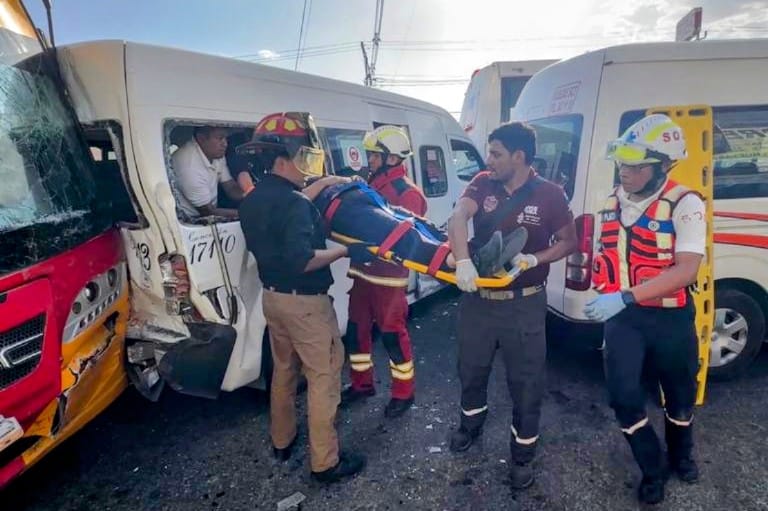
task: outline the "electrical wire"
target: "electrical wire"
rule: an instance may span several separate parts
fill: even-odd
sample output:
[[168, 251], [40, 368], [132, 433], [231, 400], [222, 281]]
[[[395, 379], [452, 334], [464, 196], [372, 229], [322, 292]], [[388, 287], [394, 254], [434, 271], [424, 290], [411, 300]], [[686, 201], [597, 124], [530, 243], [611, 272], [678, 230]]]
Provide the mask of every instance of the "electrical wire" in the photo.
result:
[[294, 69], [295, 71], [298, 69], [298, 65], [301, 54], [303, 44], [303, 40], [305, 23], [305, 17], [307, 13], [307, 7], [309, 0], [304, 0], [304, 7], [302, 13], [299, 38], [298, 49], [296, 53]]

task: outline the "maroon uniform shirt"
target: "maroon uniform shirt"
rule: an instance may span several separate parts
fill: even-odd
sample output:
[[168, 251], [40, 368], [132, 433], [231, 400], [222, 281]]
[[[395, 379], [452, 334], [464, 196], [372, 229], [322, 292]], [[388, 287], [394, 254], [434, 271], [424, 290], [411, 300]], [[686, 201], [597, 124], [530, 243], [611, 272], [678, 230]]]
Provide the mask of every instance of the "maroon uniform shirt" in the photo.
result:
[[[462, 196], [473, 200], [479, 208], [473, 219], [474, 235], [472, 247], [480, 247], [488, 241], [494, 230], [501, 230], [504, 235], [523, 225], [528, 231], [528, 240], [522, 253], [534, 254], [549, 247], [554, 234], [574, 220], [563, 189], [555, 184], [537, 177], [535, 171], [531, 170], [528, 181], [511, 195], [507, 191], [502, 182], [491, 179], [491, 172], [478, 173], [465, 190]], [[525, 272], [507, 288], [512, 289], [544, 284], [549, 273], [549, 264], [542, 264]], [[512, 209], [503, 206], [504, 202], [519, 194], [524, 194], [524, 199]]]

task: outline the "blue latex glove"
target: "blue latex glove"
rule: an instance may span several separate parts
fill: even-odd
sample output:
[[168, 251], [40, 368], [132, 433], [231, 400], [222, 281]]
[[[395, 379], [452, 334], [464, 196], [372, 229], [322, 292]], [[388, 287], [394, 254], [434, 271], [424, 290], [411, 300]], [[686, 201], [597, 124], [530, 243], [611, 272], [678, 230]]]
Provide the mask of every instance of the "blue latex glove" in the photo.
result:
[[359, 242], [361, 243], [353, 243], [347, 246], [348, 256], [352, 263], [360, 265], [363, 264], [370, 263], [377, 259], [377, 256], [369, 251], [369, 248], [375, 245]]
[[584, 313], [589, 319], [604, 322], [611, 318], [626, 308], [621, 292], [614, 292], [612, 293], [602, 294], [595, 299], [587, 303], [583, 310]]

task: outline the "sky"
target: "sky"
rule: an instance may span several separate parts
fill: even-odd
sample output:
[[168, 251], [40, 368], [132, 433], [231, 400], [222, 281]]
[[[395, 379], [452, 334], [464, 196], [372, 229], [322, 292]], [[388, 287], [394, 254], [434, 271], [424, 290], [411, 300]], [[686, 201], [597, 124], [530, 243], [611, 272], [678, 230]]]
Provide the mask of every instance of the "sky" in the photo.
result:
[[[379, 0], [384, 2], [376, 70], [377, 86], [437, 104], [457, 116], [461, 108], [464, 92], [473, 71], [498, 60], [561, 59], [604, 47], [633, 42], [674, 40], [676, 22], [693, 7], [703, 7], [703, 29], [708, 39], [768, 37], [768, 0], [636, 0], [628, 3], [611, 0]], [[365, 42], [370, 52], [377, 0], [52, 0], [56, 45], [99, 39], [123, 39], [244, 59], [362, 84], [365, 75], [360, 41]], [[24, 0], [35, 22], [47, 32], [47, 24], [41, 0]], [[304, 54], [296, 61], [297, 49], [301, 47]]]

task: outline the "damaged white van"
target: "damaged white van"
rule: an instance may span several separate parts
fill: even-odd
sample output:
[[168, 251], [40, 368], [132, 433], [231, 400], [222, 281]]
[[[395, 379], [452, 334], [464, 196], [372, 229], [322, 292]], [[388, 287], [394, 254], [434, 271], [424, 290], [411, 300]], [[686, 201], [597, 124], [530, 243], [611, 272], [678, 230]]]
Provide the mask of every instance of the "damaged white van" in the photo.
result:
[[742, 373], [758, 352], [765, 338], [768, 313], [768, 98], [768, 39], [750, 39], [634, 44], [603, 49], [558, 62], [535, 74], [524, 88], [511, 118], [528, 122], [538, 130], [538, 167], [545, 177], [561, 184], [571, 201], [580, 237], [580, 251], [552, 267], [548, 287], [550, 309], [570, 321], [585, 321], [583, 305], [593, 297], [590, 289], [592, 256], [598, 230], [595, 215], [616, 183], [613, 165], [604, 158], [607, 144], [643, 115], [648, 107], [685, 104], [702, 104], [713, 106], [714, 158], [714, 258], [716, 317], [710, 352], [710, 375], [724, 379]]
[[[113, 208], [125, 212], [121, 230], [128, 255], [132, 312], [127, 353], [129, 374], [137, 388], [150, 398], [157, 398], [165, 380], [178, 390], [196, 395], [215, 396], [220, 389], [231, 390], [253, 383], [270, 370], [269, 343], [265, 341], [265, 323], [261, 306], [261, 286], [253, 257], [247, 252], [239, 221], [216, 217], [189, 217], [180, 206], [172, 154], [193, 136], [195, 127], [208, 126], [226, 128], [231, 148], [248, 139], [256, 123], [267, 114], [283, 111], [306, 111], [314, 117], [327, 155], [326, 166], [329, 172], [358, 171], [366, 166], [362, 140], [364, 132], [385, 123], [402, 126], [409, 132], [415, 154], [408, 163], [412, 178], [428, 197], [428, 216], [440, 226], [448, 217], [463, 185], [456, 173], [478, 171], [484, 162], [451, 114], [431, 104], [375, 89], [233, 59], [120, 41], [101, 41], [61, 47], [58, 52], [72, 99], [103, 178], [114, 182]], [[331, 290], [342, 330], [346, 327], [349, 281], [346, 276], [347, 258], [332, 265], [335, 283]], [[442, 287], [430, 277], [412, 276], [408, 300], [413, 301]]]

